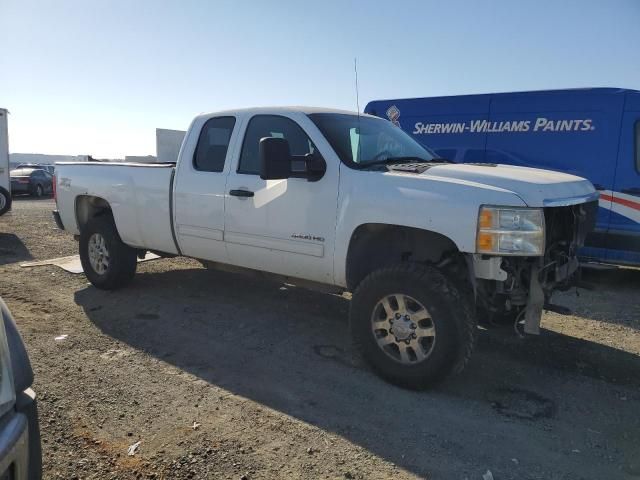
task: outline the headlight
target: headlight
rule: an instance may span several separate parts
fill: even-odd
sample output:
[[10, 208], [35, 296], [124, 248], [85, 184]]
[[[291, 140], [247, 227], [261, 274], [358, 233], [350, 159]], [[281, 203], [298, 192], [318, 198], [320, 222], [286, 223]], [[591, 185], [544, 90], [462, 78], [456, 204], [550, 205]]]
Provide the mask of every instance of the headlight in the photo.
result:
[[539, 256], [544, 254], [545, 241], [543, 209], [537, 208], [492, 207], [482, 206], [479, 212], [476, 245], [477, 253], [500, 255]]
[[2, 300], [0, 300], [0, 417], [12, 408], [15, 402], [15, 392], [13, 375], [10, 356], [5, 329], [5, 325], [3, 316], [6, 312]]

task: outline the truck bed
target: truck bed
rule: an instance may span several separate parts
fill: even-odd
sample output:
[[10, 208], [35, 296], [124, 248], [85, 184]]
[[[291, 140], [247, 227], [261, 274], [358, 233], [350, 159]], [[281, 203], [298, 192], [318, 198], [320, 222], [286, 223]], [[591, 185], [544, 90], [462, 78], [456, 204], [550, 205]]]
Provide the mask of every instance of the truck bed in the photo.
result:
[[172, 228], [172, 187], [175, 163], [152, 164], [142, 163], [112, 162], [63, 162], [56, 164], [56, 173], [57, 203], [64, 228], [71, 233], [79, 234], [79, 225], [82, 221], [84, 206], [88, 199], [108, 202], [111, 209], [118, 231], [123, 241], [131, 246], [169, 253], [177, 253]]

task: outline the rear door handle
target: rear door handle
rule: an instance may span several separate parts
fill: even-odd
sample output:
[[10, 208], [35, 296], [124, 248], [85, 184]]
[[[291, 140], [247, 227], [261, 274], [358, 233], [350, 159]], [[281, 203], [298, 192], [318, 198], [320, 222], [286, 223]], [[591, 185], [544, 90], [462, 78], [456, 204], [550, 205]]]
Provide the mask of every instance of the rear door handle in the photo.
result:
[[233, 189], [229, 191], [229, 195], [239, 197], [252, 197], [254, 196], [254, 192], [248, 190], [238, 189]]

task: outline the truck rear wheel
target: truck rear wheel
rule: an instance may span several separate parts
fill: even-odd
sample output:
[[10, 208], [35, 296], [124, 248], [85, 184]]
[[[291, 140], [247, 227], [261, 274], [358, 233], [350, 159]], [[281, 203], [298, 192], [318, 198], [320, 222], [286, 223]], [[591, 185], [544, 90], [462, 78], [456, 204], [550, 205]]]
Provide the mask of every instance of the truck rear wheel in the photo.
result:
[[425, 388], [450, 374], [461, 372], [471, 356], [475, 340], [476, 328], [475, 317], [465, 296], [436, 268], [417, 264], [407, 263], [377, 270], [364, 279], [353, 294], [350, 316], [351, 333], [355, 347], [376, 372], [389, 381], [404, 387], [416, 389]]
[[136, 250], [123, 243], [118, 234], [113, 218], [109, 215], [102, 215], [90, 219], [82, 230], [80, 236], [79, 246], [81, 262], [86, 276], [95, 287], [107, 290], [113, 290], [124, 286], [131, 281], [136, 271], [137, 261]]
[[10, 193], [4, 188], [0, 186], [0, 217], [4, 214], [11, 208], [12, 198]]

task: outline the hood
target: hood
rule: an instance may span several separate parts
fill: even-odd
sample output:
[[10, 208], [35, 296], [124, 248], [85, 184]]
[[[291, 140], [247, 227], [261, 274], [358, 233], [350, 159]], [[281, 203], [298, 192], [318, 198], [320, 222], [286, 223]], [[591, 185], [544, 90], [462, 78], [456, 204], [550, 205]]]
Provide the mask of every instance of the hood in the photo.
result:
[[445, 164], [432, 167], [422, 173], [423, 176], [453, 178], [491, 186], [510, 191], [520, 197], [528, 206], [535, 207], [570, 205], [597, 199], [597, 192], [589, 181], [581, 177], [553, 171], [507, 165], [483, 164]]

